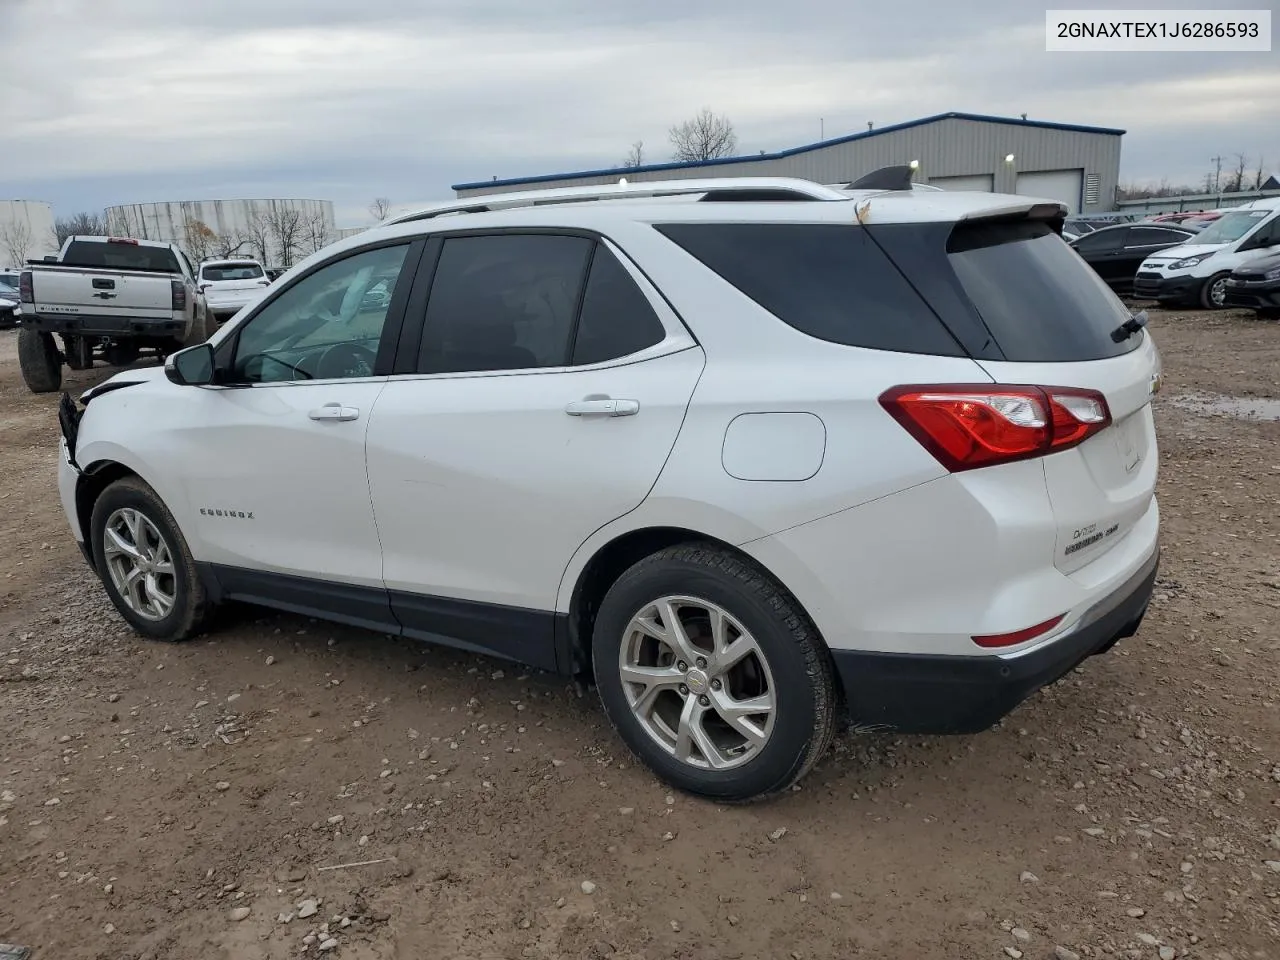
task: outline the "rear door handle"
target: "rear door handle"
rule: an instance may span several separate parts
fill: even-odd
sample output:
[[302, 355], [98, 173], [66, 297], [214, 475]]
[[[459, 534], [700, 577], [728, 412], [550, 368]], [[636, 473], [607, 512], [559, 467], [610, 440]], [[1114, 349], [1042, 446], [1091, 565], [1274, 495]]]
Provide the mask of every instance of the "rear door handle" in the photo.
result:
[[629, 399], [614, 399], [606, 397], [590, 397], [583, 400], [569, 403], [565, 408], [565, 412], [571, 416], [597, 416], [618, 417], [635, 415], [638, 411], [640, 406], [638, 401]]
[[317, 421], [350, 421], [358, 419], [360, 412], [358, 408], [343, 405], [335, 402], [326, 404], [309, 412], [310, 419]]

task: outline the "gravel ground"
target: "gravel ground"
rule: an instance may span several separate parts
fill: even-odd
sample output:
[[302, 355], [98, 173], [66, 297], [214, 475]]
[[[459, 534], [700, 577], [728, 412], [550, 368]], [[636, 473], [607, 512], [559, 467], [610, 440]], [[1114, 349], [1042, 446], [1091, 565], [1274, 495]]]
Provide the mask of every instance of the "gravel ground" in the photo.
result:
[[[1166, 389], [1157, 399], [1165, 555], [1154, 604], [1140, 633], [1023, 705], [997, 729], [963, 739], [846, 735], [797, 792], [771, 804], [731, 809], [672, 794], [623, 752], [593, 697], [511, 665], [299, 618], [246, 609], [228, 611], [210, 636], [176, 647], [139, 641], [127, 632], [80, 559], [57, 504], [55, 397], [27, 394], [16, 369], [13, 334], [0, 334], [0, 913], [0, 940], [29, 945], [43, 958], [492, 957], [534, 958], [1111, 957], [1280, 958], [1280, 461], [1280, 327], [1241, 313], [1154, 313], [1152, 324], [1165, 361]], [[107, 373], [97, 370], [70, 376], [76, 392]]]

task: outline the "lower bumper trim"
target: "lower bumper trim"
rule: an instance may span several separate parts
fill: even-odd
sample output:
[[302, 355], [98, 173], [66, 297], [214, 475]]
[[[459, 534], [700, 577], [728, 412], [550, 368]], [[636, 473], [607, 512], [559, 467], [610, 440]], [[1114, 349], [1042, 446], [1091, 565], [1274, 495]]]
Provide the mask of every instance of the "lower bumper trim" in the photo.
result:
[[1159, 556], [1158, 550], [1137, 574], [1098, 605], [1072, 633], [1019, 657], [921, 655], [839, 650], [831, 651], [844, 690], [850, 721], [860, 726], [917, 734], [947, 734], [974, 733], [988, 729], [1036, 691], [1060, 679], [1088, 657], [1105, 652], [1118, 641], [1134, 635], [1146, 613], [1157, 575]]

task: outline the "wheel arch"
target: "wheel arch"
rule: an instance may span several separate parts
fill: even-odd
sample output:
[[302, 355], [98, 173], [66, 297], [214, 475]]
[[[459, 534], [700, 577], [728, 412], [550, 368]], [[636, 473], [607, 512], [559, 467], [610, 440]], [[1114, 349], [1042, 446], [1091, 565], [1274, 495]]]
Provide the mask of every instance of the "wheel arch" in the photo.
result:
[[[577, 678], [590, 678], [592, 669], [591, 632], [601, 602], [608, 591], [623, 573], [638, 561], [663, 549], [683, 543], [699, 543], [722, 550], [761, 570], [794, 600], [798, 608], [804, 611], [803, 605], [781, 577], [755, 557], [726, 539], [689, 527], [656, 525], [635, 528], [619, 533], [595, 549], [576, 576], [568, 597], [567, 613], [561, 614], [562, 634], [557, 644], [566, 672]], [[813, 618], [808, 617], [823, 647], [828, 646]]]
[[101, 495], [111, 484], [121, 479], [133, 477], [146, 481], [136, 470], [115, 460], [101, 459], [88, 465], [82, 469], [76, 481], [75, 492], [76, 519], [85, 544], [91, 544], [91, 520], [94, 506]]

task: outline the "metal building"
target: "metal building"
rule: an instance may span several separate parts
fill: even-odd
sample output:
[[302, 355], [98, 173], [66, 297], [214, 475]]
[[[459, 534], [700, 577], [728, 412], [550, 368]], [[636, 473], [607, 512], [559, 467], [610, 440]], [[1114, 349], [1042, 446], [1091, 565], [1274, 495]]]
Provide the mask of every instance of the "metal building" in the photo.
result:
[[16, 269], [23, 265], [27, 259], [42, 257], [58, 252], [53, 209], [49, 203], [27, 200], [0, 200], [0, 268]]
[[995, 191], [1055, 199], [1065, 203], [1073, 214], [1113, 210], [1119, 170], [1122, 130], [1078, 125], [951, 112], [762, 155], [693, 162], [677, 162], [456, 184], [452, 187], [460, 198], [483, 194], [578, 185], [605, 185], [625, 175], [629, 181], [734, 176], [793, 176], [830, 184], [849, 182], [877, 167], [918, 162], [916, 180], [946, 189]]
[[268, 267], [286, 267], [338, 239], [332, 201], [308, 199], [237, 199], [146, 203], [112, 206], [105, 210], [107, 229], [115, 235], [177, 243], [196, 261], [209, 256], [250, 255], [266, 261]]

